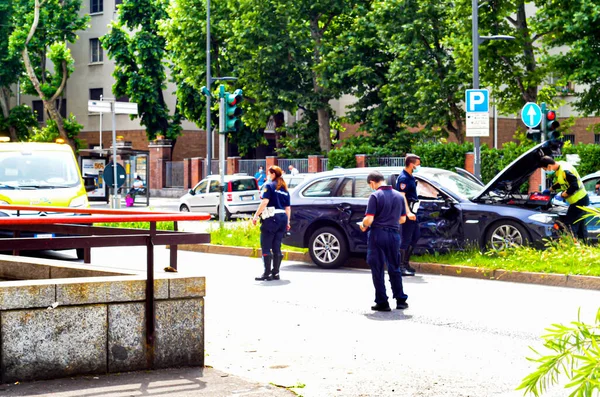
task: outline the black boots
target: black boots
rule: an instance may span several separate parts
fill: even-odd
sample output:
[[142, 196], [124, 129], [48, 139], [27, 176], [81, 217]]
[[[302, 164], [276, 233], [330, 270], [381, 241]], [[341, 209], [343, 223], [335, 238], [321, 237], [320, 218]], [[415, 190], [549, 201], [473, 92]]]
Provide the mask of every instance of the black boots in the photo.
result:
[[411, 248], [408, 249], [410, 250], [400, 249], [400, 271], [402, 276], [413, 276], [416, 274], [415, 273], [414, 269], [409, 266], [408, 261], [408, 260], [410, 256], [409, 252], [413, 249]]
[[397, 299], [397, 304], [396, 309], [399, 310], [407, 309], [409, 307], [407, 301], [403, 299]]
[[412, 255], [414, 249], [413, 246], [410, 246], [407, 251], [407, 255], [405, 261], [405, 266], [410, 272], [415, 273], [416, 273], [416, 269], [415, 269], [412, 267], [411, 267], [409, 262]]
[[264, 257], [263, 255], [264, 269], [264, 273], [259, 277], [255, 277], [256, 282], [257, 281], [268, 281], [272, 280], [271, 272], [271, 268], [272, 256], [270, 255], [265, 255]]
[[372, 310], [377, 311], [382, 311], [387, 312], [391, 311], [391, 309], [388, 303], [384, 303], [386, 304], [377, 304], [371, 307]]
[[273, 264], [272, 275], [271, 279], [274, 280], [280, 280], [279, 272], [281, 263], [283, 258], [283, 255], [273, 255]]

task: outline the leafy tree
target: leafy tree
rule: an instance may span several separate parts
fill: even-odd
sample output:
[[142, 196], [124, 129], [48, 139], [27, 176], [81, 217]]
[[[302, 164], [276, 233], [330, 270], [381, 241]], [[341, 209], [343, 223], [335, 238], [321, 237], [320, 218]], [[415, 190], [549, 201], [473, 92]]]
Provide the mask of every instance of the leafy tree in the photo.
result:
[[[74, 43], [77, 38], [76, 32], [87, 27], [88, 17], [80, 17], [79, 12], [81, 4], [81, 0], [14, 0], [10, 23], [13, 29], [9, 37], [9, 52], [20, 55], [28, 78], [24, 85], [24, 93], [40, 96], [46, 111], [54, 123], [60, 136], [64, 139], [76, 150], [75, 141], [66, 131], [64, 121], [60, 114], [61, 98], [68, 78], [74, 69], [74, 62], [66, 43]], [[54, 63], [54, 73], [47, 69], [47, 59]]]
[[600, 5], [597, 1], [573, 0], [566, 3], [558, 0], [536, 0], [535, 5], [539, 7], [537, 24], [540, 31], [549, 32], [543, 36], [543, 44], [548, 48], [554, 49], [559, 48], [559, 53], [549, 57], [552, 70], [561, 80], [560, 84], [565, 86], [567, 82], [574, 82], [582, 86], [583, 91], [577, 94], [578, 100], [574, 105], [586, 116], [600, 114], [600, 63]]
[[11, 141], [25, 141], [29, 139], [31, 129], [38, 125], [37, 119], [30, 108], [26, 105], [21, 105], [11, 108], [8, 117], [4, 117], [0, 114], [0, 131], [9, 131], [10, 135]]
[[315, 148], [319, 147], [317, 114], [308, 112], [302, 118], [286, 129], [285, 136], [281, 138], [281, 147], [276, 149], [278, 156], [284, 158], [302, 158], [307, 157], [312, 154], [316, 154]]
[[141, 117], [141, 125], [145, 126], [148, 139], [153, 140], [159, 135], [175, 140], [181, 133], [180, 115], [176, 113], [172, 116], [164, 99], [163, 92], [166, 88], [166, 75], [164, 63], [166, 56], [166, 43], [164, 38], [158, 34], [159, 21], [167, 18], [166, 8], [168, 4], [168, 0], [125, 0], [119, 8], [118, 19], [112, 23], [110, 32], [102, 38], [102, 46], [108, 50], [108, 55], [115, 60], [115, 69], [113, 75], [116, 81], [113, 87], [113, 92], [116, 97], [126, 96], [133, 102], [138, 104], [138, 116], [132, 115], [130, 118]]
[[[551, 328], [547, 328], [547, 334], [543, 336], [544, 346], [549, 352], [546, 356], [532, 349], [538, 357], [528, 359], [540, 365], [537, 369], [526, 377], [518, 388], [537, 396], [541, 395], [552, 385], [556, 384], [560, 375], [564, 375], [570, 382], [565, 387], [573, 390], [570, 396], [593, 396], [600, 391], [600, 340], [600, 308], [596, 315], [594, 323], [588, 324], [581, 321], [579, 313], [577, 320], [567, 325], [553, 324]], [[591, 215], [600, 215], [596, 209], [590, 209]]]

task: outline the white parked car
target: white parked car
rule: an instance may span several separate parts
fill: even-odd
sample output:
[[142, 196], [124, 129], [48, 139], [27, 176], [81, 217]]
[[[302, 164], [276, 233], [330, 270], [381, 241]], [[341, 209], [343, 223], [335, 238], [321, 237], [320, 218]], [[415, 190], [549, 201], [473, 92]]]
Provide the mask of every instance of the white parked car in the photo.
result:
[[294, 175], [288, 174], [283, 174], [282, 176], [287, 185], [288, 189], [290, 192], [297, 186], [310, 176], [310, 174], [298, 174]]
[[[250, 176], [232, 175], [225, 175], [225, 220], [230, 220], [232, 214], [253, 213], [257, 210], [260, 203], [260, 193], [256, 179]], [[218, 209], [220, 200], [219, 193], [219, 187], [220, 177], [217, 175], [212, 175], [201, 181], [185, 195], [180, 200], [179, 210], [183, 212], [206, 212], [218, 216]]]

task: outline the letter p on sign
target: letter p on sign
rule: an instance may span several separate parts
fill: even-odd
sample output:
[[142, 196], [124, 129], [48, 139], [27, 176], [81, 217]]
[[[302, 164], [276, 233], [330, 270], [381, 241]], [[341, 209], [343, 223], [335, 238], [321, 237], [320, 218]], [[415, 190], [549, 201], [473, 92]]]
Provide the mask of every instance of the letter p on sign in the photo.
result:
[[466, 104], [467, 112], [489, 112], [489, 94], [487, 90], [483, 89], [471, 89], [466, 91]]

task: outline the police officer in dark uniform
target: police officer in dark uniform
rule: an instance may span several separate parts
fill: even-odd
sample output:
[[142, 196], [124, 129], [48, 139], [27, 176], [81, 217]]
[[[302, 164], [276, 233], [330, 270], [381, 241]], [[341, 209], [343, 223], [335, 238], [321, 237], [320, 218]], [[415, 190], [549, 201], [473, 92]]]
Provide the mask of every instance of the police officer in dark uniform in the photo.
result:
[[421, 163], [420, 157], [414, 154], [407, 154], [405, 158], [405, 167], [396, 182], [396, 189], [405, 197], [407, 220], [401, 227], [401, 245], [400, 249], [401, 261], [401, 271], [403, 276], [415, 276], [415, 269], [410, 266], [409, 261], [415, 246], [420, 238], [420, 231], [416, 216], [413, 210], [418, 202], [417, 187], [417, 182], [413, 174], [418, 171]]
[[377, 171], [372, 171], [367, 178], [368, 184], [374, 191], [369, 198], [365, 216], [361, 225], [361, 231], [368, 231], [368, 238], [367, 261], [371, 269], [373, 282], [375, 289], [375, 305], [370, 308], [376, 311], [391, 311], [386, 293], [385, 280], [385, 266], [387, 265], [393, 296], [396, 300], [398, 309], [404, 309], [408, 308], [407, 300], [408, 296], [404, 293], [399, 260], [400, 232], [400, 224], [406, 220], [405, 211], [405, 205], [403, 197], [390, 186], [385, 185], [383, 175]]
[[[282, 259], [281, 245], [284, 234], [290, 227], [290, 197], [286, 183], [282, 177], [283, 172], [279, 166], [271, 166], [268, 170], [267, 177], [268, 181], [263, 186], [261, 190], [261, 203], [252, 221], [255, 225], [260, 215], [262, 219], [261, 226], [261, 247], [264, 266], [264, 273], [259, 277], [254, 280], [261, 281], [280, 280], [279, 272]], [[271, 263], [273, 266], [271, 271]]]

